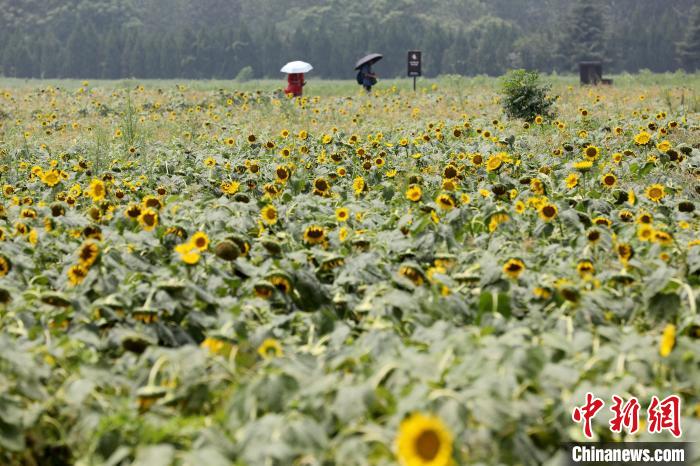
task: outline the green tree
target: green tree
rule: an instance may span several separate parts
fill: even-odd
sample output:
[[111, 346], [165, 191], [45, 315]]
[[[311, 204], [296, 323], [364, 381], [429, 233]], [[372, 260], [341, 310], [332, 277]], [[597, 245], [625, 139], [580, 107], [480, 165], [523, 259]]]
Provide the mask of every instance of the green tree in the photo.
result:
[[690, 23], [686, 29], [683, 41], [678, 44], [677, 51], [678, 59], [682, 67], [688, 71], [694, 71], [700, 69], [700, 6], [696, 6], [692, 11]]
[[567, 71], [576, 70], [579, 62], [592, 60], [604, 62], [609, 62], [607, 48], [609, 37], [605, 23], [603, 8], [599, 0], [575, 0], [566, 19], [563, 24], [563, 30], [560, 37], [559, 46], [559, 58], [562, 68]]

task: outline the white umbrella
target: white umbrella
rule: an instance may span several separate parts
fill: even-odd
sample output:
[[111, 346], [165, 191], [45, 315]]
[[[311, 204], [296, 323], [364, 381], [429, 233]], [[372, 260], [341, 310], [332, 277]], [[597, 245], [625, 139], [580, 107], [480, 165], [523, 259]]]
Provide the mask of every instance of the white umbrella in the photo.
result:
[[311, 71], [313, 68], [311, 64], [301, 61], [292, 61], [283, 66], [280, 71], [287, 74], [304, 73]]

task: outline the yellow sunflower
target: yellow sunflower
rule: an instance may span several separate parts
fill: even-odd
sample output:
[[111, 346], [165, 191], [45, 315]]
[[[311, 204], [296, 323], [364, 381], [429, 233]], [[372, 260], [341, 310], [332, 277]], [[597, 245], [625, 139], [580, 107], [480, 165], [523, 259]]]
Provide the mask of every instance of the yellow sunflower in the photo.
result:
[[556, 205], [548, 203], [542, 205], [538, 211], [540, 217], [543, 221], [548, 222], [552, 221], [556, 217], [558, 213], [558, 209]]
[[196, 245], [191, 242], [187, 242], [179, 245], [175, 247], [175, 251], [179, 254], [180, 259], [185, 263], [189, 265], [193, 265], [199, 262], [201, 257], [198, 249]]
[[647, 198], [654, 202], [658, 202], [665, 197], [665, 189], [663, 185], [659, 184], [654, 184], [646, 188], [645, 193]]
[[5, 256], [1, 255], [0, 256], [0, 277], [4, 277], [5, 276], [11, 271], [12, 267], [12, 265], [10, 261]]
[[87, 269], [81, 265], [73, 265], [68, 269], [67, 273], [69, 281], [73, 286], [80, 284], [86, 277], [88, 273]]
[[578, 182], [580, 177], [578, 174], [574, 173], [570, 173], [566, 178], [565, 182], [568, 189], [572, 189], [578, 185]]
[[139, 223], [142, 225], [143, 229], [147, 231], [151, 231], [158, 226], [158, 213], [156, 210], [149, 208], [142, 210], [142, 211], [138, 218]]
[[675, 345], [676, 331], [675, 325], [671, 324], [667, 324], [663, 332], [660, 342], [659, 348], [659, 352], [660, 356], [664, 357], [668, 357], [672, 351]]
[[278, 219], [278, 213], [276, 209], [273, 205], [267, 205], [261, 209], [261, 217], [263, 222], [269, 225], [272, 225], [276, 223]]
[[589, 145], [584, 149], [583, 154], [587, 160], [592, 161], [596, 160], [600, 154], [600, 150], [597, 146]]
[[517, 279], [525, 269], [526, 267], [523, 261], [519, 259], [515, 258], [510, 258], [503, 267], [503, 272], [508, 276], [513, 279]]
[[101, 200], [105, 198], [106, 194], [106, 189], [105, 185], [103, 181], [98, 179], [93, 179], [90, 184], [87, 193], [92, 199], [92, 200], [96, 202]]
[[78, 258], [80, 265], [87, 269], [93, 265], [99, 256], [99, 248], [97, 244], [91, 241], [86, 241], [81, 247], [78, 252]]
[[413, 184], [411, 185], [410, 185], [406, 191], [405, 195], [406, 199], [407, 199], [413, 202], [417, 202], [421, 200], [422, 196], [422, 190], [420, 186]]
[[456, 204], [453, 198], [448, 194], [443, 193], [438, 196], [435, 201], [440, 208], [444, 210], [450, 210], [454, 208]]
[[198, 231], [192, 235], [190, 241], [195, 247], [201, 251], [205, 251], [208, 247], [209, 243], [209, 239], [206, 233], [202, 231]]
[[316, 225], [312, 225], [307, 227], [305, 231], [303, 237], [305, 243], [312, 245], [324, 243], [326, 235], [325, 230], [323, 227]]
[[348, 220], [349, 216], [349, 211], [346, 207], [337, 208], [335, 212], [336, 220], [340, 222], [344, 222]]
[[651, 139], [651, 135], [645, 131], [641, 131], [641, 132], [636, 135], [635, 134], [634, 140], [637, 145], [645, 145], [649, 143]]
[[608, 174], [604, 174], [601, 178], [601, 182], [604, 188], [613, 188], [617, 183], [617, 177], [612, 173], [606, 173]]
[[274, 357], [282, 357], [283, 353], [282, 347], [278, 340], [271, 338], [266, 338], [263, 342], [257, 349], [258, 354], [264, 359], [270, 359]]
[[401, 423], [396, 439], [396, 447], [398, 459], [402, 466], [449, 466], [452, 462], [453, 437], [446, 425], [437, 417], [416, 412]]

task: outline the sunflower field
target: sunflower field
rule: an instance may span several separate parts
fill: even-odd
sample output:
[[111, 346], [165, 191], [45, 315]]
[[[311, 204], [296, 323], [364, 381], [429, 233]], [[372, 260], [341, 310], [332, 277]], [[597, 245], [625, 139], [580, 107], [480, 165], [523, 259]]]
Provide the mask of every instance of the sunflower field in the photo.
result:
[[[415, 94], [405, 81], [382, 82], [370, 96], [343, 82], [317, 83], [310, 96], [293, 100], [275, 93], [276, 83], [118, 82], [0, 82], [0, 465], [238, 465], [300, 466], [564, 464], [564, 443], [587, 439], [571, 414], [589, 391], [609, 403], [612, 396], [638, 397], [644, 410], [652, 396], [680, 396], [683, 440], [700, 439], [700, 144], [700, 76], [687, 74], [683, 83], [661, 75], [652, 83], [636, 82], [633, 75], [613, 87], [581, 87], [566, 78], [554, 78], [555, 116], [527, 122], [505, 118], [496, 79], [448, 78], [423, 82]], [[672, 441], [669, 433], [611, 433], [609, 405], [592, 422], [595, 441]]]

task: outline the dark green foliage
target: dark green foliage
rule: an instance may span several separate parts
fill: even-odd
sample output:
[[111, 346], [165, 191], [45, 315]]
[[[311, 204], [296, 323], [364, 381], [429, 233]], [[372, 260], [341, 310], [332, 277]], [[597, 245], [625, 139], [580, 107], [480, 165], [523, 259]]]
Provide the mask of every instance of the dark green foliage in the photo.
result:
[[[671, 3], [654, 0], [509, 0], [411, 0], [350, 2], [341, 0], [209, 0], [16, 0], [0, 0], [0, 76], [62, 78], [234, 78], [244, 67], [251, 66], [255, 78], [267, 77], [280, 78], [279, 69], [287, 60], [302, 59], [313, 63], [315, 77], [352, 79], [354, 61], [365, 53], [379, 51], [386, 57], [374, 70], [383, 78], [406, 76], [406, 50], [423, 50], [423, 72], [429, 78], [440, 74], [499, 75], [511, 68], [523, 67], [544, 72], [574, 70], [579, 60], [600, 59], [605, 63], [604, 74], [647, 68], [654, 72], [673, 71], [679, 66], [696, 70], [700, 45], [700, 18], [688, 14], [696, 0], [675, 0]], [[671, 52], [676, 43], [678, 55]]]
[[700, 6], [696, 6], [693, 10], [691, 17], [691, 22], [687, 28], [684, 36], [684, 40], [678, 44], [678, 57], [682, 67], [688, 71], [694, 71], [700, 69]]
[[575, 0], [567, 17], [559, 43], [559, 58], [567, 70], [576, 70], [580, 61], [594, 61], [609, 62], [610, 53], [608, 53], [609, 35], [605, 23], [605, 17], [600, 0]]
[[502, 80], [502, 89], [503, 97], [502, 104], [506, 113], [509, 117], [523, 119], [529, 122], [533, 122], [538, 115], [546, 119], [554, 117], [554, 110], [552, 107], [554, 103], [554, 99], [548, 95], [551, 86], [541, 83], [538, 73], [534, 71], [530, 72], [522, 69], [509, 72]]

